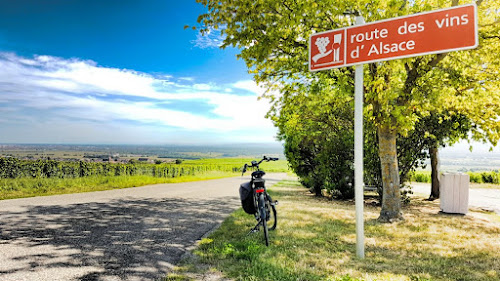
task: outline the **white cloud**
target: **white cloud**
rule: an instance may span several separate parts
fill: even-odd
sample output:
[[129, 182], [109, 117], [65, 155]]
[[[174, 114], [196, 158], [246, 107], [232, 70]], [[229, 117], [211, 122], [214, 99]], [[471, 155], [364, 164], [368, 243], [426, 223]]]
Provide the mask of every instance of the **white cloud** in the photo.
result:
[[[0, 53], [0, 104], [8, 104], [13, 110], [5, 111], [13, 120], [16, 114], [41, 114], [45, 119], [75, 121], [75, 125], [84, 122], [97, 122], [102, 125], [120, 122], [123, 130], [132, 129], [131, 125], [123, 125], [127, 123], [142, 124], [166, 131], [178, 130], [189, 131], [193, 133], [230, 136], [232, 132], [238, 132], [238, 138], [245, 139], [244, 131], [248, 131], [247, 137], [267, 139], [274, 137], [275, 131], [270, 121], [264, 118], [269, 106], [267, 102], [256, 100], [262, 90], [251, 81], [236, 82], [229, 87], [210, 83], [196, 83], [190, 78], [177, 78], [169, 76], [155, 77], [148, 74], [125, 69], [109, 68], [98, 66], [96, 62], [73, 59], [65, 59], [48, 56], [36, 56], [32, 58], [25, 58], [9, 53]], [[252, 91], [256, 95], [237, 95], [240, 88]], [[35, 128], [34, 122], [25, 122], [26, 130]], [[179, 84], [171, 81], [181, 80], [189, 84]], [[180, 101], [185, 107], [175, 107]], [[6, 141], [0, 137], [0, 142]]]
[[226, 37], [221, 35], [219, 30], [218, 30], [211, 29], [203, 35], [200, 33], [198, 33], [195, 40], [194, 40], [190, 42], [194, 44], [194, 46], [202, 49], [211, 48], [218, 48], [222, 46], [225, 38]]
[[266, 90], [264, 87], [258, 86], [259, 85], [255, 82], [251, 80], [246, 80], [242, 81], [239, 81], [233, 84], [232, 86], [235, 88], [247, 90], [256, 94], [259, 96], [260, 96], [266, 92]]
[[210, 90], [214, 87], [213, 86], [208, 84], [195, 84], [191, 87], [196, 90], [201, 90], [205, 91]]

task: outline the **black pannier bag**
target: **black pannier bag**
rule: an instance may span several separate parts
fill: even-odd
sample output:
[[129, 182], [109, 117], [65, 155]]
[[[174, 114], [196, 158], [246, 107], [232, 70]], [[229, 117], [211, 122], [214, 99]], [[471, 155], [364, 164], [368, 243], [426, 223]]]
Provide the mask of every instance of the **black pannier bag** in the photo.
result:
[[251, 182], [248, 182], [241, 184], [239, 189], [240, 197], [244, 211], [249, 214], [253, 214], [257, 211], [256, 210], [253, 200], [252, 187]]

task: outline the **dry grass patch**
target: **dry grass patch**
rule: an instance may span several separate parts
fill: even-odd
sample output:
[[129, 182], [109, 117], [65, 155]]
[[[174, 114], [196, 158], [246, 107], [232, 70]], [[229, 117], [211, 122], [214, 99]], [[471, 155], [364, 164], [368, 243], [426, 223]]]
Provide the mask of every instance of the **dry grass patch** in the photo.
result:
[[273, 197], [279, 200], [278, 211], [278, 227], [276, 231], [271, 232], [271, 247], [264, 247], [262, 233], [247, 235], [255, 220], [241, 210], [234, 213], [223, 223], [222, 227], [201, 243], [196, 253], [202, 262], [236, 280], [347, 280], [500, 280], [500, 223], [489, 214], [473, 212], [467, 216], [439, 214], [439, 203], [425, 201], [421, 198], [414, 198], [411, 204], [404, 209], [405, 221], [392, 224], [381, 224], [376, 220], [379, 214], [379, 207], [365, 206], [366, 259], [360, 260], [355, 257], [355, 215], [353, 202], [332, 201], [312, 196], [307, 190], [294, 182], [286, 182], [272, 188]]

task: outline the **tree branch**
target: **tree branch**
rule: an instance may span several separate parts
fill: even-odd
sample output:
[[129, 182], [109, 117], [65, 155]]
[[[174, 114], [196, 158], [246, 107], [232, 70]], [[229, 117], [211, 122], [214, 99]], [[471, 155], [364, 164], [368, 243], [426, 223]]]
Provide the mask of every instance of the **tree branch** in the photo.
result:
[[428, 64], [429, 66], [434, 67], [448, 55], [448, 53], [439, 53], [441, 54], [437, 54], [436, 57], [431, 60]]
[[494, 38], [499, 39], [500, 39], [500, 35], [493, 35], [491, 36], [484, 36], [481, 38], [486, 39], [496, 39]]

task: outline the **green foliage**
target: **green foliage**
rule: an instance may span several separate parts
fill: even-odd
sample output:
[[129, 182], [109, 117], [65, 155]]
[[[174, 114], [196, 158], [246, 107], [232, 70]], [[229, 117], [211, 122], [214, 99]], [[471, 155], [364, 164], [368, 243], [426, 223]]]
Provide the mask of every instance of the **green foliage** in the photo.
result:
[[[202, 26], [202, 33], [213, 32], [213, 28], [225, 36], [222, 47], [237, 47], [242, 51], [237, 55], [244, 60], [256, 81], [272, 89], [279, 89], [282, 96], [267, 94], [278, 108], [282, 103], [283, 96], [292, 94], [317, 81], [332, 80], [340, 91], [348, 91], [353, 82], [352, 68], [346, 68], [310, 73], [307, 66], [308, 56], [308, 38], [313, 33], [353, 25], [355, 13], [360, 13], [369, 22], [447, 7], [453, 4], [447, 1], [348, 1], [330, 0], [321, 2], [310, 0], [286, 2], [268, 0], [254, 1], [243, 0], [235, 1], [220, 1], [196, 0], [207, 7], [208, 13], [199, 16], [198, 21]], [[498, 114], [499, 100], [498, 89], [500, 59], [495, 55], [498, 48], [500, 29], [498, 23], [498, 1], [481, 1], [479, 7], [480, 47], [475, 50], [434, 55], [370, 64], [365, 70], [366, 115], [378, 126], [386, 124], [404, 135], [411, 131], [417, 121], [433, 112], [438, 113], [447, 108], [465, 114], [476, 127], [472, 128], [475, 137], [488, 139], [494, 143], [498, 140], [499, 124], [495, 121]]]
[[[481, 183], [500, 184], [499, 180], [500, 178], [500, 173], [497, 171], [490, 171], [488, 172], [468, 172], [469, 177], [470, 179], [470, 183]], [[412, 173], [409, 179], [411, 181], [426, 183], [431, 183], [431, 177], [430, 172], [418, 171], [413, 173]]]
[[477, 173], [469, 172], [470, 182], [479, 183], [483, 183], [483, 178], [481, 174]]
[[431, 183], [431, 176], [430, 172], [423, 172], [419, 171], [417, 172], [413, 172], [410, 176], [409, 180], [415, 182], [427, 183]]
[[[279, 138], [285, 142], [285, 154], [293, 171], [300, 177], [303, 184], [314, 191], [317, 195], [321, 195], [321, 189], [326, 189], [336, 197], [343, 198], [350, 198], [354, 197], [353, 188], [353, 172], [352, 168], [353, 150], [353, 121], [352, 98], [339, 91], [330, 91], [332, 85], [316, 83], [310, 90], [306, 89], [288, 97], [289, 101], [283, 105], [279, 113], [283, 118], [273, 119], [279, 130]], [[326, 110], [331, 114], [325, 114]]]
[[500, 176], [500, 172], [491, 171], [489, 172], [483, 172], [479, 173], [475, 172], [470, 172], [468, 173], [470, 177], [470, 182], [475, 183], [485, 183], [500, 184], [499, 180]]
[[[202, 26], [201, 33], [220, 31], [225, 37], [222, 48], [232, 46], [241, 50], [237, 56], [245, 61], [256, 82], [271, 90], [263, 96], [271, 99], [272, 107], [268, 114], [280, 131], [280, 138], [285, 141], [285, 149], [292, 168], [303, 178], [304, 183], [318, 191], [320, 185], [326, 183], [333, 188], [342, 183], [335, 173], [350, 176], [344, 160], [349, 161], [351, 150], [343, 140], [351, 135], [350, 129], [339, 133], [334, 132], [336, 128], [347, 128], [337, 120], [345, 120], [341, 107], [350, 108], [353, 84], [353, 71], [351, 67], [310, 73], [308, 69], [308, 38], [313, 33], [350, 26], [354, 23], [354, 14], [361, 14], [366, 22], [370, 22], [457, 5], [459, 1], [343, 1], [336, 0], [318, 1], [311, 0], [297, 1], [250, 0], [224, 1], [197, 0], [208, 8], [207, 13], [199, 16], [198, 21]], [[376, 150], [372, 147], [365, 148], [369, 157], [368, 168], [374, 170], [364, 175], [378, 184], [383, 182], [387, 194], [398, 195], [399, 184], [389, 184], [395, 180], [406, 181], [408, 173], [418, 167], [425, 155], [420, 152], [432, 141], [451, 142], [468, 135], [461, 132], [469, 131], [473, 139], [488, 141], [495, 145], [500, 138], [500, 56], [496, 55], [500, 44], [500, 25], [497, 11], [500, 7], [499, 1], [478, 1], [479, 33], [479, 46], [476, 50], [445, 53], [369, 64], [364, 68], [365, 120], [375, 132], [368, 133], [370, 140], [385, 140], [400, 136], [408, 139], [398, 141], [398, 149], [384, 145], [383, 150], [392, 155], [382, 170], [377, 169]], [[323, 156], [334, 150], [333, 160], [325, 160]], [[383, 128], [384, 138], [378, 138], [376, 131]], [[400, 214], [397, 205], [391, 213]], [[315, 95], [324, 98], [324, 104], [320, 99], [314, 100]], [[397, 202], [397, 196], [385, 202]], [[408, 163], [400, 167], [398, 163]]]

